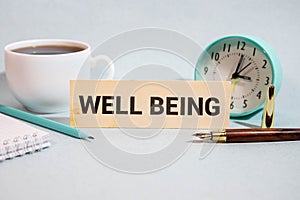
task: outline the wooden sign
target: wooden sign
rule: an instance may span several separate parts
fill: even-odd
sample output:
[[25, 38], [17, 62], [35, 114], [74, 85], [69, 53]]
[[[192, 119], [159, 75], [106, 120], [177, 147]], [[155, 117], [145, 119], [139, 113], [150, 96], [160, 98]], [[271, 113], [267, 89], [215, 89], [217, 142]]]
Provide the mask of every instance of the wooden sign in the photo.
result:
[[229, 116], [230, 112], [229, 107], [230, 103], [230, 82], [211, 82], [183, 80], [165, 81], [115, 80], [72, 80], [70, 86], [70, 122], [71, 126], [84, 128], [85, 127], [100, 127], [111, 128], [115, 127], [134, 128], [189, 128], [206, 129], [225, 128], [229, 127]]

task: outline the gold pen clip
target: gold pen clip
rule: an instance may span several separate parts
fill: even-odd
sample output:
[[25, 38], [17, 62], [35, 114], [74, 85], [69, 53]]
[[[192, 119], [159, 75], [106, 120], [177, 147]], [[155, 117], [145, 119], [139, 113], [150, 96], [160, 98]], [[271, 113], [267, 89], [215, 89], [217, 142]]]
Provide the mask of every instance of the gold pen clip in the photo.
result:
[[262, 119], [262, 123], [261, 127], [264, 128], [273, 128], [274, 124], [274, 115], [275, 97], [275, 86], [273, 85], [269, 85], [266, 97], [266, 99], [263, 114]]

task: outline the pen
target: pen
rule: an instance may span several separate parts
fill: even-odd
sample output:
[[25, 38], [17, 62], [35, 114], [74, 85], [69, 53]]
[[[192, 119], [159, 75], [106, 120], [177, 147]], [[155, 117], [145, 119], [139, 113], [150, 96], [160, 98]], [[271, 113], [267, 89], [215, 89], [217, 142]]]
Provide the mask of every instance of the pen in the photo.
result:
[[300, 129], [296, 128], [253, 128], [249, 129], [225, 129], [216, 131], [212, 131], [204, 133], [196, 133], [192, 135], [202, 140], [209, 140], [214, 142], [225, 143], [230, 143], [253, 142], [262, 142], [283, 141], [300, 140]]
[[264, 128], [273, 128], [274, 124], [274, 113], [275, 103], [275, 86], [273, 85], [269, 85], [267, 92], [264, 109], [262, 117], [262, 123], [261, 127]]
[[67, 125], [54, 121], [26, 112], [13, 108], [8, 106], [0, 105], [0, 113], [28, 122], [45, 128], [59, 132], [79, 139], [85, 139], [89, 138], [90, 139], [94, 139], [94, 138], [77, 129]]

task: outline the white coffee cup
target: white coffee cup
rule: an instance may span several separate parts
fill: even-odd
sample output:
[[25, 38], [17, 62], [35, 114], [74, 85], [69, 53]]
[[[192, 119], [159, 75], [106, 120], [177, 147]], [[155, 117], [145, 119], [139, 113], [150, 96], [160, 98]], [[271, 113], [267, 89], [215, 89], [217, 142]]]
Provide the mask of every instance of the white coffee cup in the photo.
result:
[[[17, 100], [27, 108], [28, 110], [39, 113], [51, 113], [64, 112], [69, 110], [70, 94], [69, 81], [78, 79], [78, 75], [80, 72], [80, 78], [89, 79], [90, 74], [87, 71], [86, 76], [83, 76], [82, 67], [91, 53], [91, 47], [86, 43], [78, 41], [61, 39], [38, 39], [36, 40], [29, 40], [17, 42], [10, 44], [5, 47], [5, 57], [6, 75], [9, 85], [9, 86]], [[70, 47], [70, 52], [66, 53], [55, 53], [47, 52], [44, 54], [43, 52], [38, 54], [35, 52], [31, 54], [22, 52], [31, 47], [34, 48], [43, 46], [56, 46], [57, 48], [61, 47]], [[106, 78], [112, 79], [114, 68], [113, 64], [109, 64], [110, 69]], [[96, 58], [103, 60], [108, 63], [112, 63], [108, 57], [100, 55]]]

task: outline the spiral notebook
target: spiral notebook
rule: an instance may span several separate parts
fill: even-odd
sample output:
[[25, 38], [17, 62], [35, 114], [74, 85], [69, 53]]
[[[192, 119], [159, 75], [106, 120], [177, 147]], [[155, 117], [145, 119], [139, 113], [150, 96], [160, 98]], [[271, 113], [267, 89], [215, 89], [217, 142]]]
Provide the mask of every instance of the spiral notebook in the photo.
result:
[[49, 137], [49, 133], [38, 129], [22, 121], [8, 116], [0, 113], [0, 161], [13, 158], [19, 156], [21, 156], [27, 153], [32, 153], [40, 150], [50, 146]]

